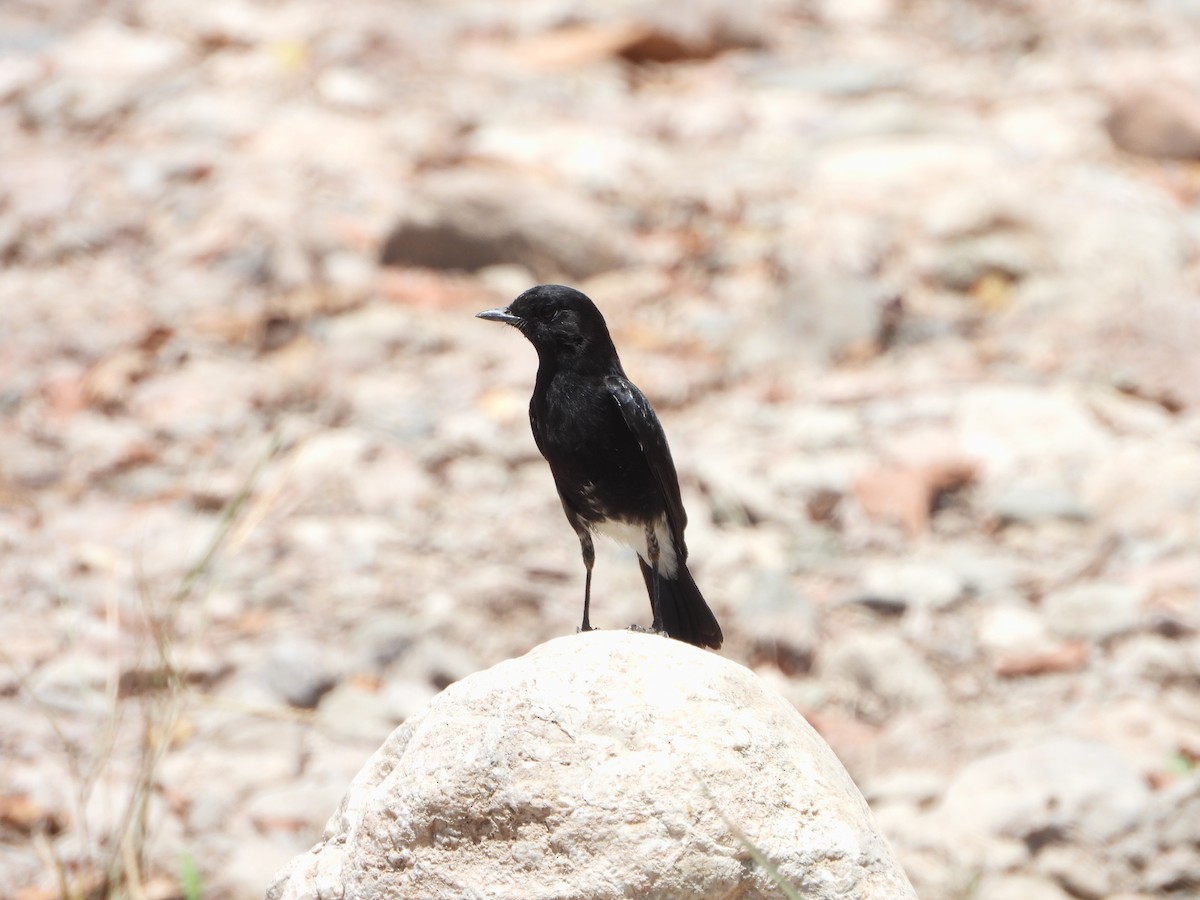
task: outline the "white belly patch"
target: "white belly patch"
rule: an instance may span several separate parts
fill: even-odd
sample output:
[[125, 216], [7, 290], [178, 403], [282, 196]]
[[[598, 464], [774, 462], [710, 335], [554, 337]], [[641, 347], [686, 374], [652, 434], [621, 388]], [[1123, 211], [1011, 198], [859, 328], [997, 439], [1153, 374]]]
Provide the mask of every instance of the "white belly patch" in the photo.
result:
[[[632, 547], [645, 562], [649, 563], [649, 554], [645, 526], [638, 524], [613, 519], [596, 522], [590, 526], [593, 532], [607, 537], [623, 545]], [[667, 521], [664, 516], [655, 523], [654, 532], [659, 548], [659, 571], [663, 575], [671, 579], [676, 573], [679, 566]]]

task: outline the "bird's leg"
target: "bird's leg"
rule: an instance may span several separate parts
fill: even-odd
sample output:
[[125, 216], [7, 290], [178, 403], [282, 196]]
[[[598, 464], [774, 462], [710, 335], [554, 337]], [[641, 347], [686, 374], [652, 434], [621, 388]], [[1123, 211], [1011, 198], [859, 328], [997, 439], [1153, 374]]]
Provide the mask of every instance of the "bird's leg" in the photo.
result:
[[660, 547], [653, 526], [649, 524], [645, 530], [649, 561], [652, 571], [652, 589], [651, 593], [652, 613], [652, 620], [651, 631], [655, 633], [663, 633], [663, 627], [660, 609], [660, 584], [659, 565]]
[[585, 594], [582, 623], [579, 629], [580, 633], [593, 630], [589, 620], [590, 592], [594, 559], [594, 547], [591, 535], [586, 531], [581, 531], [579, 535], [582, 556], [586, 571], [585, 588]]

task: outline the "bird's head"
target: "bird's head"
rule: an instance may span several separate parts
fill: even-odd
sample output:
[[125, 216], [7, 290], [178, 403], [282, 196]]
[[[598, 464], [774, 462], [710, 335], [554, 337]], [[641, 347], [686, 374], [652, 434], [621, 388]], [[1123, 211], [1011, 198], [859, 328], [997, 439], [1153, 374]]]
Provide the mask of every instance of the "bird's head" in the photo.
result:
[[538, 350], [539, 355], [581, 353], [594, 346], [612, 347], [611, 340], [604, 318], [593, 302], [583, 293], [564, 285], [548, 284], [533, 287], [520, 295], [508, 307], [485, 310], [477, 314], [479, 318], [507, 323], [521, 331]]

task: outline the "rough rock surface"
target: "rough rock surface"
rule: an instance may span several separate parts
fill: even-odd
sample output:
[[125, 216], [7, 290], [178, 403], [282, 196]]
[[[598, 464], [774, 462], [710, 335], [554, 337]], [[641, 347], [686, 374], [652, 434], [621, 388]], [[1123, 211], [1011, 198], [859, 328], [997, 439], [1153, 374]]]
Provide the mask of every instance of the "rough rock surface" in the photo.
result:
[[[751, 671], [718, 656], [654, 636], [612, 630], [556, 639], [521, 657], [468, 677], [445, 690], [392, 734], [355, 780], [318, 846], [283, 869], [267, 896], [273, 900], [323, 898], [508, 896], [569, 898], [644, 897], [781, 897], [780, 876], [807, 898], [915, 898], [859, 791], [825, 743], [790, 704], [768, 691]], [[752, 861], [749, 843], [766, 855], [778, 870], [773, 877]]]

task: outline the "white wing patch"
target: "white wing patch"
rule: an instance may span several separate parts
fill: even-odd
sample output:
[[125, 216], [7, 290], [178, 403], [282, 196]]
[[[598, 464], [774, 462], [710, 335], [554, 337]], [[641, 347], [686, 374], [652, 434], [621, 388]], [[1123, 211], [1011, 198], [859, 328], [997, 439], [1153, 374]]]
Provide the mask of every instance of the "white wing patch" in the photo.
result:
[[[588, 525], [594, 533], [608, 537], [625, 546], [632, 547], [645, 562], [649, 563], [649, 555], [645, 527], [641, 524], [612, 519], [606, 519]], [[659, 572], [667, 578], [673, 578], [678, 570], [678, 562], [669, 527], [665, 515], [655, 523], [654, 531], [659, 547]]]

